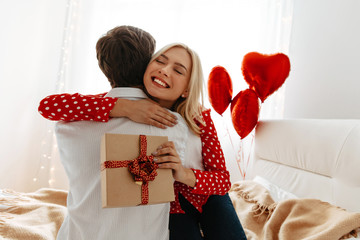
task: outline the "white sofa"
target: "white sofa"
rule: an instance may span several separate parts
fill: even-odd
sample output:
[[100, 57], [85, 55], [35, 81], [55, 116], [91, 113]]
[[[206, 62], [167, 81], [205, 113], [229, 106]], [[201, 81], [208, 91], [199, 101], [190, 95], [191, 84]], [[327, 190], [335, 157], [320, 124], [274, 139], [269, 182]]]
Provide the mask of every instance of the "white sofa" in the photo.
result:
[[352, 212], [360, 212], [360, 120], [328, 119], [287, 119], [283, 120], [270, 120], [260, 121], [256, 127], [255, 136], [255, 144], [253, 156], [253, 164], [249, 179], [259, 176], [278, 186], [286, 191], [290, 192], [301, 198], [314, 198], [322, 200], [345, 209]]

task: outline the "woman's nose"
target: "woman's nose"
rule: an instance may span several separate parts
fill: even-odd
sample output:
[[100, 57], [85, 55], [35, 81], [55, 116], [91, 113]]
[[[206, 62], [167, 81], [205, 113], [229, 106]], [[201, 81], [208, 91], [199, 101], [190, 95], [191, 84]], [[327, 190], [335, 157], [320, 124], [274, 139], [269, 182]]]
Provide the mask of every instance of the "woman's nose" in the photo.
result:
[[169, 71], [168, 66], [164, 66], [163, 68], [159, 69], [159, 72], [165, 76], [168, 77], [169, 75]]

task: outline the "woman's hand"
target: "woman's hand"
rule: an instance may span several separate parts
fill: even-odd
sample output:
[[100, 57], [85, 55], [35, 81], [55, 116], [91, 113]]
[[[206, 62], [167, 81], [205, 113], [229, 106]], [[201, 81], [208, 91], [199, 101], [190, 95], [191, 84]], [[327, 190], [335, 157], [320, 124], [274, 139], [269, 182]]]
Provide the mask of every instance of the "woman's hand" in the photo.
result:
[[177, 120], [176, 116], [168, 111], [157, 103], [149, 99], [137, 100], [118, 99], [114, 107], [110, 113], [110, 117], [127, 117], [133, 121], [140, 123], [148, 124], [160, 128], [164, 129], [168, 126], [171, 127], [177, 124]]
[[172, 141], [169, 141], [159, 146], [156, 151], [151, 154], [154, 156], [154, 160], [159, 166], [159, 168], [166, 169], [172, 169], [173, 171], [173, 176], [176, 181], [181, 182], [191, 187], [194, 187], [196, 183], [196, 180], [194, 172], [190, 169], [189, 168], [185, 168], [182, 164], [179, 156]]

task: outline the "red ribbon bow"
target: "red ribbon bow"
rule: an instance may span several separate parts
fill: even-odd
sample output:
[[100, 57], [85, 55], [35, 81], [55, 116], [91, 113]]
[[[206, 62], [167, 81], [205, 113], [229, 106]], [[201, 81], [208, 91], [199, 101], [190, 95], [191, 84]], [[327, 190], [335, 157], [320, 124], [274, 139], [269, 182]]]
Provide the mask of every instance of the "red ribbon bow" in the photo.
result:
[[141, 204], [144, 205], [148, 204], [149, 197], [148, 184], [149, 181], [153, 181], [157, 175], [156, 169], [158, 169], [158, 165], [154, 161], [154, 157], [150, 155], [146, 155], [147, 147], [147, 140], [145, 135], [140, 135], [140, 155], [136, 158], [132, 160], [120, 161], [106, 161], [102, 164], [101, 169], [102, 170], [106, 168], [111, 168], [128, 167], [129, 171], [134, 177], [135, 181], [142, 181], [142, 185]]

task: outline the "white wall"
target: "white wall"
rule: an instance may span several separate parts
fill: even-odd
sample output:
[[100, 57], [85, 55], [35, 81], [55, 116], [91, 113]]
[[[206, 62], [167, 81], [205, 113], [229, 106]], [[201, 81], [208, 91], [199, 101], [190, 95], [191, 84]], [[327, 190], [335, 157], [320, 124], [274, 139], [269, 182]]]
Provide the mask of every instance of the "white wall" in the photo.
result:
[[286, 86], [284, 114], [284, 118], [360, 118], [360, 5], [360, 0], [294, 0], [293, 24], [289, 54], [292, 68]]
[[[40, 116], [37, 112], [39, 101], [44, 97], [55, 92], [55, 83], [57, 79], [64, 28], [67, 0], [33, 0], [29, 1], [23, 0], [15, 0], [4, 3], [0, 9], [1, 36], [0, 41], [0, 107], [1, 111], [0, 138], [0, 188], [9, 188], [18, 191], [31, 191], [45, 186], [39, 185], [41, 181], [33, 181], [33, 178], [47, 182], [50, 173], [49, 169], [52, 164], [52, 160], [44, 157], [44, 154], [51, 150], [48, 142], [43, 140], [48, 134], [46, 126], [50, 122]], [[42, 165], [44, 166], [44, 170], [39, 170]]]

